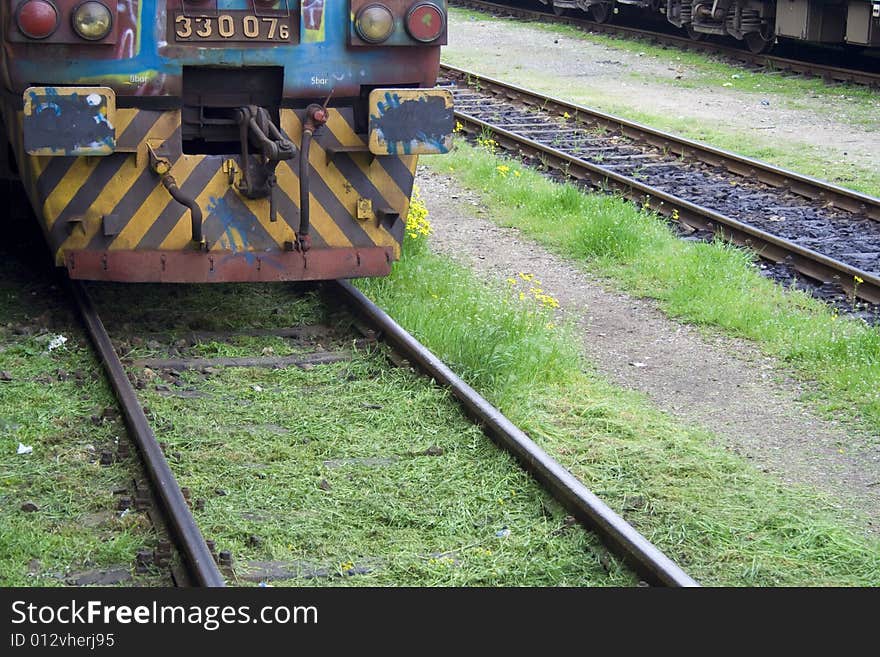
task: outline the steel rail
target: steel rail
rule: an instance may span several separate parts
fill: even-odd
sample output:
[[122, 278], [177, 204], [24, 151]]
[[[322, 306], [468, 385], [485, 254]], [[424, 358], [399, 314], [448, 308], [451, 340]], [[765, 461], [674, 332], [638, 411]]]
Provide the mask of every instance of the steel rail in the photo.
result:
[[191, 581], [199, 586], [212, 587], [225, 587], [225, 581], [216, 564], [196, 523], [180, 488], [165, 458], [115, 350], [108, 334], [82, 282], [68, 279], [71, 295], [100, 359], [125, 416], [126, 424], [141, 454], [161, 507], [172, 531]]
[[412, 363], [440, 384], [449, 388], [473, 419], [481, 425], [487, 434], [519, 460], [523, 467], [548, 489], [554, 497], [583, 523], [599, 534], [614, 552], [620, 555], [651, 583], [679, 587], [691, 587], [700, 585], [586, 487], [566, 469], [543, 450], [440, 360], [349, 282], [340, 280], [336, 282], [341, 293], [352, 308], [382, 334], [383, 339]]
[[567, 114], [577, 122], [597, 124], [609, 129], [618, 131], [624, 136], [656, 146], [690, 159], [697, 159], [713, 166], [723, 166], [733, 173], [776, 187], [784, 188], [803, 197], [821, 201], [853, 213], [863, 213], [870, 218], [880, 222], [880, 199], [821, 180], [683, 137], [551, 96], [547, 96], [520, 86], [446, 64], [441, 64], [441, 73], [453, 79], [465, 82], [471, 88], [473, 81], [479, 82], [481, 92], [487, 91], [540, 108], [546, 112], [551, 110], [561, 117]]
[[819, 77], [828, 82], [848, 82], [865, 86], [880, 87], [880, 74], [864, 71], [797, 60], [766, 54], [758, 54], [731, 46], [700, 40], [611, 23], [600, 23], [583, 18], [555, 15], [547, 11], [516, 7], [477, 0], [449, 0], [450, 5], [490, 12], [502, 12], [512, 16], [572, 26], [584, 30], [654, 42], [683, 49], [724, 56], [739, 62], [774, 70], [779, 70]]
[[[694, 227], [719, 233], [723, 238], [754, 249], [763, 257], [778, 262], [786, 262], [810, 277], [840, 285], [846, 291], [872, 303], [880, 303], [880, 277], [709, 209], [677, 197], [634, 179], [456, 110], [455, 114], [465, 130], [474, 134], [490, 131], [498, 143], [507, 150], [539, 158], [544, 165], [560, 171], [567, 177], [588, 182], [594, 186], [613, 190], [638, 203], [647, 205], [660, 214]], [[589, 109], [469, 72], [444, 65], [443, 72], [459, 79], [479, 81], [481, 88], [489, 84], [519, 100], [528, 95], [530, 103], [545, 109], [550, 105], [560, 115], [569, 110], [582, 121], [595, 119], [605, 125], [612, 125], [626, 136], [671, 149], [686, 157], [694, 157], [725, 166], [735, 172], [745, 165], [761, 182], [786, 181], [780, 186], [809, 198], [809, 189], [815, 190], [816, 197], [849, 210], [855, 205], [872, 219], [880, 219], [880, 200], [788, 171]]]

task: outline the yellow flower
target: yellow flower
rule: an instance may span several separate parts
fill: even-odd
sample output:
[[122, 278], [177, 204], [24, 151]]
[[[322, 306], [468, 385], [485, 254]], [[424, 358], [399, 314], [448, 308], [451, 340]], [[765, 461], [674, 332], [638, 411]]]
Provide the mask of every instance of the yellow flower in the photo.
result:
[[563, 115], [563, 118], [568, 119], [570, 118], [570, 114], [566, 111]]
[[517, 283], [517, 281], [515, 279], [511, 278], [507, 278], [507, 283], [511, 285], [516, 285]]
[[426, 237], [433, 232], [432, 226], [428, 220], [428, 210], [425, 204], [420, 197], [420, 191], [417, 185], [414, 185], [410, 204], [405, 226], [407, 236], [413, 239], [417, 239], [420, 237]]
[[546, 308], [558, 308], [559, 304], [558, 300], [551, 296], [546, 294], [534, 294], [535, 298], [540, 304]]
[[516, 170], [513, 172], [515, 177], [519, 177], [521, 176], [521, 172], [518, 170]]
[[493, 138], [489, 137], [482, 136], [477, 138], [477, 143], [482, 147], [489, 151], [489, 152], [494, 153], [496, 148], [498, 144]]
[[861, 284], [865, 282], [864, 281], [860, 276], [856, 275], [854, 278], [854, 279], [857, 284]]

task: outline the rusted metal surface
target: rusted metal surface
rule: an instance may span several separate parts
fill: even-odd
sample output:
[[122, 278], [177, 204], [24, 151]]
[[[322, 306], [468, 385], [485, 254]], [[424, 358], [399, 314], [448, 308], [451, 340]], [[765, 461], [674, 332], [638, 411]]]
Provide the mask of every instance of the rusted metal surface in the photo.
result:
[[603, 502], [560, 464], [551, 457], [486, 400], [462, 380], [441, 361], [347, 281], [337, 281], [338, 292], [354, 309], [378, 330], [386, 341], [412, 364], [433, 378], [436, 382], [449, 388], [473, 419], [500, 445], [507, 450], [554, 495], [556, 499], [575, 514], [580, 521], [598, 533], [612, 549], [632, 564], [640, 574], [652, 583], [672, 586], [691, 587], [699, 584]]
[[[236, 120], [239, 126], [239, 136], [241, 153], [242, 175], [238, 185], [239, 192], [251, 199], [269, 198], [269, 223], [276, 223], [278, 202], [276, 169], [279, 161], [292, 159], [298, 152], [294, 144], [283, 135], [277, 125], [272, 121], [269, 110], [261, 106], [249, 105], [236, 109]], [[251, 142], [259, 147], [259, 154], [251, 153]], [[307, 153], [302, 155], [301, 160], [307, 160]], [[301, 215], [306, 213], [301, 202]]]
[[293, 251], [281, 253], [240, 253], [220, 251], [201, 252], [197, 251], [71, 251], [66, 254], [65, 261], [69, 274], [73, 279], [110, 280], [125, 282], [208, 283], [219, 282], [257, 282], [319, 280], [354, 277], [384, 276], [390, 273], [393, 251], [387, 247], [361, 248], [313, 248], [307, 253]]
[[161, 182], [173, 199], [190, 210], [191, 226], [191, 240], [196, 244], [203, 245], [205, 241], [203, 234], [203, 215], [200, 207], [194, 198], [183, 193], [173, 176], [166, 174], [160, 177]]
[[[67, 265], [73, 277], [103, 280], [184, 282], [302, 280], [387, 274], [399, 254], [417, 159], [406, 150], [374, 156], [368, 147], [368, 91], [378, 88], [432, 88], [436, 79], [442, 38], [431, 40], [406, 22], [414, 0], [392, 1], [394, 39], [368, 48], [351, 48], [351, 3], [320, 0], [267, 6], [247, 0], [230, 0], [219, 5], [171, 0], [122, 0], [112, 5], [113, 30], [105, 40], [65, 42], [50, 36], [6, 42], [0, 52], [0, 108], [20, 176], [59, 267]], [[72, 96], [57, 103], [57, 121], [48, 121], [54, 89], [83, 89], [86, 100], [98, 100], [97, 110], [75, 104]], [[433, 2], [418, 15], [425, 28], [445, 26], [445, 2]], [[51, 85], [25, 116], [22, 93], [36, 80]], [[107, 134], [85, 135], [90, 150], [83, 150], [78, 126], [94, 124]], [[33, 138], [24, 139], [45, 159], [27, 153], [21, 135], [23, 122]], [[85, 119], [65, 130], [64, 117], [78, 118], [86, 108]], [[192, 257], [191, 250], [213, 251], [204, 258]], [[0, 18], [11, 21], [7, 7], [0, 6]], [[287, 251], [316, 252], [300, 259]], [[186, 212], [192, 229], [180, 230]], [[104, 156], [74, 158], [77, 154]]]
[[329, 117], [325, 107], [317, 104], [310, 104], [305, 111], [301, 143], [299, 179], [300, 189], [300, 223], [297, 235], [297, 248], [304, 253], [310, 251], [312, 246], [311, 233], [311, 215], [310, 182], [313, 170], [309, 158], [312, 140], [316, 131], [325, 125]]
[[71, 281], [69, 287], [74, 301], [104, 368], [110, 383], [119, 401], [128, 428], [142, 456], [146, 470], [153, 484], [154, 491], [176, 540], [179, 551], [188, 568], [188, 575], [192, 582], [200, 586], [217, 587], [225, 586], [225, 582], [216, 565], [178, 484], [165, 458], [109, 337], [82, 283]]

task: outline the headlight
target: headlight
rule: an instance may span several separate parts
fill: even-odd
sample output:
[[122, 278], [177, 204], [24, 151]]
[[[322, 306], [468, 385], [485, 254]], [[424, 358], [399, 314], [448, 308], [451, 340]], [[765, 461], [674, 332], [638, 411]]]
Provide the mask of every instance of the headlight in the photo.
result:
[[112, 16], [110, 10], [103, 4], [94, 0], [90, 0], [78, 6], [73, 13], [72, 18], [73, 29], [82, 38], [93, 41], [102, 39], [108, 35], [112, 26]]
[[390, 10], [382, 4], [372, 4], [365, 7], [358, 12], [355, 22], [355, 27], [358, 34], [363, 40], [369, 43], [381, 43], [389, 38], [394, 29], [394, 18]]
[[16, 17], [19, 30], [26, 36], [32, 39], [44, 39], [56, 31], [59, 21], [59, 15], [54, 5], [46, 0], [29, 0], [19, 6]]
[[445, 25], [445, 17], [442, 11], [433, 4], [425, 2], [417, 4], [410, 9], [407, 15], [406, 24], [407, 30], [412, 38], [418, 41], [426, 43], [436, 40], [443, 32]]

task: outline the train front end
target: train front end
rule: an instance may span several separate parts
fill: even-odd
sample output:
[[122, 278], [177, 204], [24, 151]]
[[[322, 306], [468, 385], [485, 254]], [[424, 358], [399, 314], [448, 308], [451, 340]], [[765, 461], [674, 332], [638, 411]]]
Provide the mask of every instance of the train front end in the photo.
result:
[[65, 266], [73, 278], [141, 282], [195, 282], [307, 280], [386, 275], [399, 255], [418, 154], [447, 152], [453, 126], [451, 94], [433, 88], [446, 35], [446, 0], [44, 0], [6, 0], [0, 7], [4, 47], [2, 57], [2, 119], [12, 155], [8, 166], [22, 181], [59, 266]]

